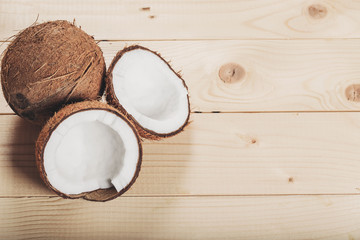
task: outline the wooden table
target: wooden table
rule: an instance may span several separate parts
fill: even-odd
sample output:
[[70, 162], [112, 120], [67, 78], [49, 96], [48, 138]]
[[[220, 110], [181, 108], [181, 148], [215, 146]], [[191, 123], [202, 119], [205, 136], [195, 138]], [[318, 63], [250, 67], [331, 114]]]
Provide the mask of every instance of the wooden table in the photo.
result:
[[178, 136], [158, 142], [145, 141], [142, 171], [135, 185], [122, 197], [106, 203], [96, 203], [83, 200], [64, 200], [48, 190], [39, 178], [34, 162], [34, 145], [39, 129], [14, 115], [1, 95], [0, 107], [0, 239], [250, 239], [360, 239], [360, 0], [331, 0], [176, 1], [52, 0], [0, 0], [0, 26], [1, 52], [8, 46], [7, 39], [34, 22], [39, 14], [38, 22], [59, 19], [76, 20], [76, 24], [98, 40], [108, 65], [118, 50], [133, 44], [139, 44], [160, 52], [164, 58], [171, 61], [176, 71], [181, 70], [190, 92], [192, 114], [190, 126]]

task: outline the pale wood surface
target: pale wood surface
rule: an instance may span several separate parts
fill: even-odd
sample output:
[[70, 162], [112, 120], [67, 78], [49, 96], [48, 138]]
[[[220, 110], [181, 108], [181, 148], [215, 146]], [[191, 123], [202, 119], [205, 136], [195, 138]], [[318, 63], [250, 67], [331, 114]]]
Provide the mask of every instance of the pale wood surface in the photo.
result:
[[[360, 163], [359, 159], [360, 151], [360, 113], [356, 113], [297, 113], [231, 114], [193, 114], [190, 126], [180, 135], [158, 142], [145, 141], [143, 163], [141, 173], [136, 183], [126, 194], [130, 196], [207, 195], [314, 194], [360, 194]], [[42, 184], [34, 163], [34, 141], [37, 136], [37, 130], [16, 116], [5, 115], [0, 117], [0, 196], [48, 196], [55, 195]]]
[[[97, 40], [106, 40], [99, 42], [108, 66], [114, 55], [126, 45], [140, 44], [160, 52], [165, 59], [170, 60], [176, 71], [181, 71], [189, 87], [192, 111], [209, 112], [191, 114], [192, 123], [186, 131], [175, 137], [158, 142], [144, 141], [144, 157], [141, 173], [135, 185], [122, 197], [106, 203], [97, 203], [80, 200], [65, 200], [56, 196], [44, 186], [37, 173], [34, 162], [34, 145], [39, 129], [14, 115], [0, 93], [0, 239], [235, 239], [360, 239], [360, 53], [360, 2], [355, 0], [323, 0], [185, 1], [92, 1], [0, 0], [0, 52], [6, 48], [8, 38], [34, 22], [39, 14], [39, 22], [58, 19], [73, 20]], [[241, 78], [236, 82], [223, 82], [219, 76], [219, 69], [238, 64], [240, 71], [232, 74]]]
[[9, 240], [16, 239], [109, 239], [195, 239], [210, 239], [214, 240], [223, 239], [237, 240], [242, 239], [262, 239], [293, 240], [316, 239], [360, 239], [360, 196], [273, 196], [271, 197], [137, 197], [123, 197], [107, 203], [96, 203], [79, 200], [64, 200], [57, 197], [53, 198], [42, 197], [38, 198], [0, 198], [0, 238]]
[[[164, 58], [170, 61], [176, 71], [180, 71], [189, 87], [192, 111], [198, 111], [209, 112], [214, 111], [237, 112], [300, 111], [351, 111], [360, 110], [360, 97], [354, 98], [345, 92], [349, 87], [358, 84], [355, 90], [360, 96], [360, 41], [356, 39], [348, 40], [273, 40], [269, 41], [259, 40], [211, 41], [149, 41], [103, 42], [99, 44], [103, 51], [108, 67], [117, 52], [127, 46], [134, 44], [140, 44], [161, 53]], [[219, 68], [230, 62], [241, 65], [245, 71], [244, 77], [237, 82], [225, 83], [219, 78]], [[12, 113], [1, 93], [0, 100], [0, 111], [4, 113]], [[7, 44], [5, 43], [0, 49], [4, 50]]]
[[141, 0], [129, 0], [123, 1], [109, 0], [98, 1], [94, 0], [79, 0], [75, 2], [71, 0], [56, 0], [52, 1], [40, 0], [2, 0], [0, 6], [0, 39], [3, 40], [32, 24], [39, 14], [39, 21], [44, 21], [60, 19], [66, 19], [71, 21], [75, 18], [78, 25], [97, 39], [117, 40], [121, 39], [130, 40], [159, 39], [163, 40], [184, 39], [256, 39], [321, 38], [358, 38], [360, 34], [359, 20], [360, 3], [355, 0], [334, 0], [330, 1], [310, 0], [263, 0], [241, 1], [232, 0], [226, 1], [218, 0], [214, 1], [204, 0], [199, 1], [189, 0], [176, 0], [172, 1], [160, 0], [151, 1]]

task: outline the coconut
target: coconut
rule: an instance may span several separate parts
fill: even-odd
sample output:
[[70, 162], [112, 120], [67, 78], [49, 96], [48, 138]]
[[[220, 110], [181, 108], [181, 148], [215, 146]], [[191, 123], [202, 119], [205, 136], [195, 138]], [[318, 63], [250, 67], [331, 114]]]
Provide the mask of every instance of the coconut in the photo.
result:
[[1, 65], [1, 80], [3, 92], [6, 100], [15, 113], [32, 122], [40, 124], [46, 120], [57, 110], [64, 104], [87, 99], [95, 99], [102, 94], [103, 86], [103, 79], [105, 71], [105, 64], [102, 52], [92, 37], [87, 34], [79, 28], [69, 22], [60, 20], [45, 23], [29, 27], [19, 33], [9, 45], [5, 52]]
[[165, 137], [172, 136], [182, 131], [187, 124], [189, 119], [190, 109], [187, 87], [184, 81], [178, 73], [174, 71], [168, 63], [157, 53], [141, 46], [136, 45], [125, 48], [117, 53], [110, 66], [106, 75], [106, 95], [107, 101], [118, 109], [127, 116], [130, 121], [134, 123], [140, 135], [143, 137], [155, 140]]
[[142, 152], [141, 143], [135, 128], [122, 113], [107, 104], [96, 101], [85, 101], [66, 106], [56, 113], [46, 124], [40, 132], [36, 145], [36, 162], [41, 177], [47, 186], [60, 196], [66, 198], [81, 198], [94, 201], [105, 201], [113, 199], [126, 192], [135, 181], [140, 171]]

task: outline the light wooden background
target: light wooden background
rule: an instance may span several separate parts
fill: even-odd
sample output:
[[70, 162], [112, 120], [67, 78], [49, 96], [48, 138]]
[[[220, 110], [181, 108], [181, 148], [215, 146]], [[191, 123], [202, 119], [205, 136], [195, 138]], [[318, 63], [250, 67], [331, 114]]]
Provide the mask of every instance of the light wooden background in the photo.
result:
[[[207, 1], [183, 0], [173, 1], [57, 0], [51, 1], [0, 0], [0, 52], [8, 45], [6, 39], [34, 22], [39, 14], [39, 22], [58, 19], [73, 20], [96, 39], [103, 50], [108, 65], [117, 51], [127, 45], [140, 44], [160, 52], [166, 59], [171, 60], [176, 71], [181, 70], [189, 88], [193, 113], [191, 117], [192, 123], [184, 133], [160, 142], [145, 142], [142, 172], [135, 185], [124, 196], [106, 203], [97, 203], [80, 200], [63, 200], [47, 189], [38, 176], [34, 162], [34, 143], [39, 130], [13, 114], [2, 97], [0, 103], [0, 239], [245, 239], [299, 239], [360, 239], [360, 0], [297, 0]], [[220, 68], [227, 63], [237, 63], [245, 72], [237, 82], [222, 82], [218, 74]]]

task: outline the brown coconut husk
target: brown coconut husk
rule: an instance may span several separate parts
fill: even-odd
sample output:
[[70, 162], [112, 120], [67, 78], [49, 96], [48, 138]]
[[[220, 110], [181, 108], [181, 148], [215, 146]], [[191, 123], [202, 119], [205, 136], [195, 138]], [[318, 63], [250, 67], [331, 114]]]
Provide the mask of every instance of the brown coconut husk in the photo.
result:
[[153, 53], [159, 57], [177, 76], [182, 82], [185, 88], [188, 89], [187, 85], [182, 77], [179, 72], [175, 72], [174, 70], [166, 60], [162, 58], [160, 54], [156, 52], [142, 46], [136, 45], [131, 45], [133, 46], [126, 47], [122, 50], [118, 52], [112, 61], [110, 65], [106, 74], [105, 82], [106, 86], [105, 90], [106, 94], [106, 98], [109, 104], [113, 105], [116, 108], [123, 114], [135, 125], [138, 132], [141, 137], [152, 140], [158, 140], [169, 137], [173, 136], [183, 131], [185, 127], [189, 124], [190, 113], [190, 109], [189, 96], [187, 96], [188, 100], [188, 115], [186, 120], [180, 128], [175, 131], [165, 134], [157, 133], [140, 125], [132, 115], [128, 113], [124, 107], [120, 103], [115, 93], [113, 83], [113, 77], [112, 73], [114, 68], [116, 64], [119, 60], [125, 53], [133, 50], [140, 49], [148, 51]]
[[106, 70], [103, 55], [101, 50], [92, 37], [87, 34], [79, 28], [67, 21], [58, 20], [44, 23], [27, 28], [18, 34], [5, 51], [1, 66], [1, 80], [3, 93], [6, 100], [15, 113], [34, 123], [42, 124], [56, 111], [65, 104], [88, 99], [96, 99], [102, 94], [104, 74]]
[[[98, 201], [102, 202], [114, 199], [127, 191], [135, 182], [140, 172], [142, 159], [142, 144], [135, 127], [132, 123], [130, 123], [124, 115], [116, 109], [107, 104], [96, 101], [85, 101], [65, 106], [51, 118], [49, 120], [42, 129], [36, 142], [35, 157], [36, 155], [36, 163], [40, 176], [48, 188], [54, 191], [55, 193], [64, 198], [74, 199], [81, 198], [92, 201]], [[52, 133], [59, 125], [63, 121], [72, 115], [87, 110], [103, 110], [108, 111], [116, 115], [128, 123], [137, 138], [139, 149], [139, 156], [135, 174], [129, 184], [118, 193], [114, 187], [106, 189], [100, 189], [88, 192], [77, 194], [66, 194], [61, 192], [52, 186], [48, 180], [44, 167], [44, 151]]]

